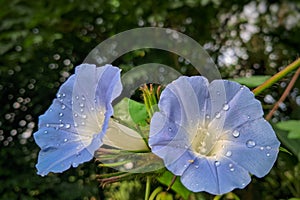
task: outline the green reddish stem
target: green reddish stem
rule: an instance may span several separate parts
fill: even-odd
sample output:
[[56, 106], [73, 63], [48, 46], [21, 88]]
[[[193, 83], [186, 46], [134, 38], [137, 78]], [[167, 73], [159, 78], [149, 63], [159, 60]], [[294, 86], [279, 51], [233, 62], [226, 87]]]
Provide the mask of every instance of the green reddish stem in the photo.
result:
[[270, 87], [275, 83], [277, 82], [291, 72], [299, 67], [300, 67], [300, 58], [299, 58], [293, 62], [287, 66], [287, 67], [276, 74], [259, 86], [252, 91], [255, 95], [256, 96], [262, 92], [266, 89]]

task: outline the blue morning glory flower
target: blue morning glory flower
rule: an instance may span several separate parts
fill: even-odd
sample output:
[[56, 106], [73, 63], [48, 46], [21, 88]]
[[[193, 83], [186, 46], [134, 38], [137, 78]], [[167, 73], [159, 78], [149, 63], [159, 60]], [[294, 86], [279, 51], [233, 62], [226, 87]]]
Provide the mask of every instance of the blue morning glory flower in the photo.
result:
[[183, 76], [168, 85], [162, 93], [159, 103], [159, 107], [160, 111], [155, 113], [151, 121], [149, 143], [153, 153], [162, 158], [167, 169], [177, 176], [181, 176], [181, 182], [190, 190], [194, 192], [205, 191], [212, 194], [224, 194], [236, 188], [244, 188], [251, 180], [249, 173], [259, 177], [265, 176], [271, 169], [276, 160], [280, 143], [277, 139], [275, 134], [269, 123], [263, 119], [263, 111], [260, 102], [254, 98], [253, 93], [246, 87], [234, 82], [223, 80], [215, 80], [209, 83], [206, 78], [200, 76], [190, 77]]
[[47, 111], [39, 117], [39, 129], [34, 135], [35, 141], [41, 149], [38, 158], [38, 162], [36, 166], [39, 174], [43, 176], [51, 172], [63, 172], [71, 166], [76, 167], [80, 164], [92, 159], [95, 151], [102, 145], [102, 139], [108, 127], [109, 118], [113, 115], [113, 109], [111, 102], [121, 93], [122, 87], [120, 79], [120, 69], [110, 65], [106, 65], [102, 67], [98, 67], [90, 64], [83, 64], [75, 68], [75, 72], [60, 88], [57, 94], [57, 97]]

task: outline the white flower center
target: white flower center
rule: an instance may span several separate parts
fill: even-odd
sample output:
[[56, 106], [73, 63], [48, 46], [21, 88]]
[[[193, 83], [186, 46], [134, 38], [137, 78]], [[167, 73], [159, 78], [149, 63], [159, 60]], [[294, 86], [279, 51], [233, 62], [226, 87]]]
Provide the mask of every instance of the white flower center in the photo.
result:
[[191, 145], [192, 150], [197, 154], [205, 155], [206, 156], [210, 156], [211, 154], [211, 152], [215, 144], [217, 139], [215, 134], [214, 131], [210, 131], [205, 127], [197, 126], [196, 130], [194, 134], [194, 138], [192, 138]]

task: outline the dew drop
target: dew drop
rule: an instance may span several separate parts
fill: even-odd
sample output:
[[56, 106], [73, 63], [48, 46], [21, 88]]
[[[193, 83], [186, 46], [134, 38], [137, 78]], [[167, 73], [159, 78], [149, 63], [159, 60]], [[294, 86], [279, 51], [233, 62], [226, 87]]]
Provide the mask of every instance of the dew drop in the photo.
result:
[[65, 97], [67, 95], [64, 93], [62, 93], [62, 96]]
[[85, 125], [85, 122], [81, 122], [81, 125]]
[[255, 141], [251, 140], [249, 140], [246, 142], [246, 146], [249, 148], [252, 148], [256, 146], [256, 145]]
[[240, 90], [242, 90], [246, 87], [243, 85], [242, 85], [240, 86]]
[[68, 140], [69, 139], [64, 139], [64, 142], [67, 142]]
[[63, 115], [63, 113], [59, 113], [59, 116], [62, 117]]
[[200, 167], [197, 165], [195, 165], [195, 168], [198, 169]]
[[240, 134], [238, 130], [234, 130], [232, 134], [234, 138], [235, 137], [236, 138], [240, 136]]
[[214, 163], [216, 167], [220, 166], [220, 162], [219, 161], [215, 161], [215, 163]]
[[64, 127], [64, 124], [60, 124], [59, 126], [60, 128]]
[[87, 115], [82, 115], [82, 118], [86, 119], [87, 117]]
[[264, 148], [265, 147], [260, 147], [260, 151], [261, 149], [263, 152]]
[[79, 96], [74, 97], [76, 98], [77, 101], [79, 98]]
[[61, 109], [65, 110], [64, 109], [67, 107], [63, 104], [62, 104]]
[[220, 91], [217, 91], [217, 95], [220, 95]]
[[51, 108], [48, 110], [51, 112], [54, 110]]
[[271, 147], [270, 146], [266, 146], [267, 151], [268, 150], [271, 150]]
[[169, 126], [168, 131], [171, 132], [172, 130], [171, 126], [170, 128]]
[[216, 112], [215, 117], [217, 118], [215, 119], [219, 119], [221, 116], [220, 112]]
[[267, 153], [266, 156], [269, 157], [270, 157], [270, 153]]
[[72, 126], [69, 124], [65, 124], [65, 128], [68, 129]]
[[84, 111], [81, 107], [80, 112], [84, 112]]
[[204, 117], [206, 117], [206, 119], [210, 119], [210, 116], [208, 114]]
[[82, 103], [80, 103], [80, 107], [83, 108], [84, 106], [84, 104]]
[[228, 157], [229, 157], [233, 154], [232, 153], [231, 151], [227, 151], [225, 155]]
[[184, 168], [188, 167], [186, 166], [188, 165], [184, 165]]
[[251, 118], [248, 114], [247, 119], [249, 120]]
[[233, 166], [232, 162], [231, 164], [230, 162], [229, 167], [232, 168]]
[[226, 102], [223, 106], [223, 110], [226, 111], [228, 111], [230, 107]]
[[49, 132], [46, 130], [43, 132], [46, 134]]
[[83, 94], [82, 96], [82, 100], [85, 101], [86, 100]]
[[78, 117], [78, 114], [76, 113], [73, 115], [76, 117]]
[[50, 125], [48, 124], [46, 124], [46, 127], [50, 127]]
[[230, 168], [231, 173], [232, 172], [236, 170], [234, 168]]

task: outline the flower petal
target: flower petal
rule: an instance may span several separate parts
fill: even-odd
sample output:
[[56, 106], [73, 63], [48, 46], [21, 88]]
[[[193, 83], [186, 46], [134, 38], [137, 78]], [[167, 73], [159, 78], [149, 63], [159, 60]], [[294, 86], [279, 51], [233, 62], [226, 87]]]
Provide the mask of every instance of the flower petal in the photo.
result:
[[[194, 126], [198, 121], [204, 122], [205, 118], [205, 113], [204, 111], [210, 107], [210, 101], [206, 101], [209, 97], [208, 90], [207, 91], [208, 81], [203, 77], [199, 78], [182, 76], [175, 81], [168, 85], [162, 93], [160, 98], [159, 105], [160, 111], [170, 119], [175, 122], [179, 125], [189, 129], [188, 125], [189, 126]], [[174, 109], [175, 106], [178, 109]], [[181, 89], [184, 88], [184, 90]]]
[[242, 86], [238, 83], [225, 80], [216, 80], [209, 84], [209, 91], [211, 99], [213, 103], [211, 109], [206, 111], [212, 116], [216, 116], [216, 112], [220, 115], [219, 119], [215, 118], [209, 125], [209, 127], [218, 128], [225, 130], [231, 130], [251, 120], [257, 119], [263, 117], [263, 111], [261, 105], [259, 101], [255, 99], [253, 93], [246, 87]]
[[[48, 110], [39, 119], [39, 130], [33, 135], [36, 142], [41, 148], [37, 164], [38, 174], [45, 175], [51, 172], [61, 172], [67, 169], [72, 165], [74, 167], [81, 163], [91, 160], [95, 151], [102, 145], [102, 138], [107, 128], [109, 118], [113, 113], [111, 103], [114, 97], [119, 94], [122, 88], [120, 80], [120, 71], [118, 68], [108, 65], [99, 68], [94, 65], [82, 64], [76, 68], [75, 74], [70, 77], [60, 88], [56, 98]], [[99, 87], [104, 83], [113, 85], [108, 87]], [[104, 89], [98, 92], [99, 88]]]
[[229, 151], [231, 152], [230, 159], [250, 172], [258, 177], [263, 177], [270, 171], [276, 160], [280, 143], [277, 139], [275, 134], [272, 128], [268, 122], [261, 118], [247, 123], [240, 127], [235, 130], [231, 134], [227, 139], [218, 141], [224, 145], [224, 151], [228, 152]]
[[140, 151], [149, 150], [145, 142], [139, 133], [132, 129], [117, 122], [112, 119], [110, 119], [108, 128], [106, 133], [103, 138], [103, 143], [112, 147], [130, 151]]
[[[158, 156], [163, 159], [166, 167], [176, 175], [182, 175], [182, 174], [189, 163], [188, 164], [188, 160], [193, 160], [194, 156], [188, 152], [189, 141], [188, 139], [186, 130], [182, 129], [182, 127], [172, 121], [168, 121], [168, 118], [160, 113], [155, 113], [153, 117], [152, 117], [150, 130], [149, 145], [154, 153]], [[181, 162], [185, 160], [185, 164], [180, 165], [176, 165], [177, 162]]]
[[185, 187], [194, 192], [205, 191], [217, 195], [226, 193], [236, 188], [243, 188], [251, 181], [249, 174], [246, 170], [231, 162], [229, 159], [225, 158], [220, 161], [217, 161], [211, 158], [197, 158], [189, 167], [181, 177], [181, 181]]

